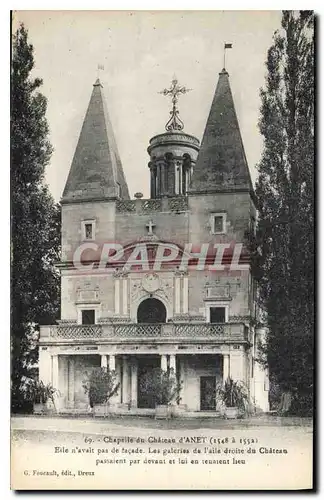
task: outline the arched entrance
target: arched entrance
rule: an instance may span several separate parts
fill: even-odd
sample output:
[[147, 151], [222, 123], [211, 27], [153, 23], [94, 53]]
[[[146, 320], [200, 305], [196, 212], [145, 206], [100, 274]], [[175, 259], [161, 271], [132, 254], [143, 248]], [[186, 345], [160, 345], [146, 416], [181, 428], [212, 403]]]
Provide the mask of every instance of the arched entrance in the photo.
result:
[[159, 300], [155, 298], [148, 298], [141, 302], [138, 308], [137, 313], [137, 323], [166, 323], [166, 309], [163, 303]]
[[[153, 376], [155, 370], [160, 367], [160, 356], [156, 355], [145, 355], [137, 357], [138, 375], [138, 398], [137, 403], [139, 408], [155, 408], [155, 395], [154, 390], [150, 385], [150, 381]], [[164, 304], [159, 300], [155, 298], [148, 298], [141, 302], [137, 311], [137, 319], [138, 323], [165, 323], [167, 314]]]

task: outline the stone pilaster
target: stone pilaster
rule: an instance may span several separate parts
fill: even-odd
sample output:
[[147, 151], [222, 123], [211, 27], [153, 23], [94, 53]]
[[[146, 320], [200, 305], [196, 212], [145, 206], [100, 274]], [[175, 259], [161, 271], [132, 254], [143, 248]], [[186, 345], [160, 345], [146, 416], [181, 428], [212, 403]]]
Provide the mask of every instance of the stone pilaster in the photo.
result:
[[59, 374], [58, 359], [58, 355], [56, 354], [54, 355], [52, 355], [52, 384], [55, 389], [59, 390]]
[[125, 278], [122, 280], [123, 286], [123, 315], [128, 315], [128, 280], [129, 279]]
[[229, 354], [224, 354], [223, 357], [223, 382], [225, 382], [229, 376], [230, 374], [230, 358]]
[[189, 286], [188, 280], [188, 276], [183, 276], [183, 313], [186, 314], [188, 313], [188, 299], [189, 293], [188, 284]]
[[245, 354], [242, 347], [240, 347], [240, 350], [230, 352], [230, 375], [233, 380], [238, 380], [244, 382], [242, 383], [246, 383], [246, 375], [245, 358]]
[[122, 403], [127, 404], [129, 403], [130, 399], [130, 394], [129, 381], [130, 383], [129, 376], [129, 365], [127, 357], [123, 357], [123, 367], [122, 388]]
[[39, 351], [39, 378], [45, 385], [49, 383], [52, 383], [52, 362], [50, 352], [48, 347], [41, 347]]
[[115, 371], [116, 367], [116, 360], [115, 355], [111, 354], [109, 356], [109, 370], [111, 371]]
[[115, 290], [115, 313], [116, 315], [120, 314], [120, 279], [118, 278], [116, 278], [114, 282]]
[[75, 382], [75, 372], [74, 374], [75, 366], [75, 360], [73, 356], [69, 356], [68, 361], [68, 399], [68, 403], [70, 407], [74, 407], [74, 402]]
[[137, 408], [137, 395], [138, 375], [138, 371], [137, 360], [133, 360], [131, 367], [131, 405], [133, 408]]
[[103, 368], [107, 368], [108, 364], [107, 363], [107, 355], [105, 354], [101, 354], [101, 367]]
[[170, 354], [169, 363], [169, 367], [171, 371], [173, 368], [175, 375], [176, 373], [176, 355], [174, 354]]
[[164, 354], [162, 354], [161, 357], [161, 368], [163, 371], [167, 371], [167, 356]]

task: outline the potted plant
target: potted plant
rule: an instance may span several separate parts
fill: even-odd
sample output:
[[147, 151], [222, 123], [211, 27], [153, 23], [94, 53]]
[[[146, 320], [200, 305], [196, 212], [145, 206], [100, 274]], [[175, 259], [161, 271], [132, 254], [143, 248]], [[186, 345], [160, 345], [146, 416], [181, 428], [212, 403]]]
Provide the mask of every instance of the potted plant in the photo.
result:
[[109, 401], [112, 396], [118, 393], [120, 384], [116, 380], [116, 373], [108, 368], [102, 367], [97, 367], [92, 370], [90, 374], [83, 384], [84, 391], [88, 395], [90, 408], [93, 410], [94, 415], [102, 415], [106, 416], [109, 411]]
[[55, 408], [55, 403], [54, 396], [60, 392], [53, 387], [50, 383], [46, 384], [42, 381], [34, 379], [30, 379], [26, 384], [26, 390], [28, 397], [33, 403], [33, 414], [47, 414], [52, 413]]
[[152, 401], [152, 403], [155, 408], [155, 418], [168, 418], [172, 417], [174, 413], [172, 404], [180, 402], [180, 396], [179, 396], [182, 384], [176, 377], [173, 369], [164, 372], [161, 368], [157, 368], [144, 374], [140, 381], [141, 387], [141, 391], [148, 394], [148, 398]]
[[235, 380], [229, 377], [223, 384], [219, 384], [216, 391], [216, 399], [224, 405], [224, 417], [226, 418], [233, 419], [237, 418], [245, 413], [249, 401], [247, 391], [244, 385], [241, 381]]

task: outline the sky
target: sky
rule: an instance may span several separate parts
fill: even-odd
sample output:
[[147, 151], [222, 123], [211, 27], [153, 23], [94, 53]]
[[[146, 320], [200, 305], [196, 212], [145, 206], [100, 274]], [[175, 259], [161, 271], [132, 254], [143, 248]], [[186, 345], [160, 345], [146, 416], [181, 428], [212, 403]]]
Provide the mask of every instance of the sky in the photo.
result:
[[55, 151], [46, 170], [46, 180], [55, 199], [60, 201], [94, 83], [98, 75], [98, 65], [105, 66], [99, 73], [131, 197], [138, 191], [149, 197], [148, 143], [151, 137], [164, 131], [171, 107], [169, 99], [159, 94], [160, 90], [170, 86], [173, 75], [191, 91], [179, 99], [180, 116], [185, 124], [184, 131], [201, 140], [218, 79], [218, 73], [223, 69], [223, 43], [232, 43], [232, 49], [226, 50], [226, 63], [246, 154], [253, 182], [257, 174], [255, 166], [259, 161], [262, 149], [262, 140], [258, 128], [260, 101], [260, 89], [265, 83], [267, 51], [271, 45], [274, 31], [280, 28], [281, 11], [63, 11], [15, 11], [13, 28], [21, 22], [28, 28], [30, 42], [34, 45], [35, 68], [32, 75], [41, 77], [44, 83], [40, 90], [48, 99], [47, 119], [50, 129], [50, 139]]

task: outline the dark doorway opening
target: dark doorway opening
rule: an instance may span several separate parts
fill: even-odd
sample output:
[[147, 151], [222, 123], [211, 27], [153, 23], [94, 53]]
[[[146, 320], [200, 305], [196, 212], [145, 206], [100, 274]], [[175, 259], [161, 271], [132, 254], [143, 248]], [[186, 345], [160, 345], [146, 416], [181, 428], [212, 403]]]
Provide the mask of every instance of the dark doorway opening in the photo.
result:
[[137, 404], [138, 408], [155, 408], [156, 403], [154, 390], [151, 384], [152, 379], [154, 371], [157, 371], [160, 367], [160, 355], [153, 356], [147, 355], [142, 357], [138, 357], [138, 399]]
[[153, 298], [149, 298], [140, 303], [138, 308], [137, 315], [137, 323], [166, 323], [166, 309], [164, 305], [160, 300]]
[[209, 411], [216, 410], [216, 377], [212, 376], [204, 376], [200, 378], [200, 409], [203, 411]]

